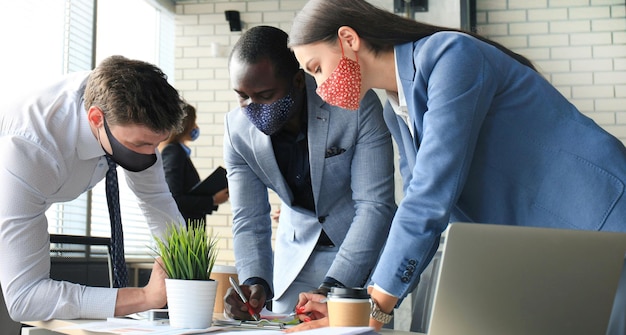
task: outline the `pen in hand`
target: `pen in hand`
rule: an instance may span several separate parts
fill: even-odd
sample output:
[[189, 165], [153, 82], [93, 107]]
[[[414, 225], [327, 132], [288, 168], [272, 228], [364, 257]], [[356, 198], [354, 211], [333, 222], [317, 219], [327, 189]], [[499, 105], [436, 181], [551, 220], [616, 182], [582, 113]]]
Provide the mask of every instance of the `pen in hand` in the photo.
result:
[[247, 299], [241, 290], [238, 284], [234, 279], [233, 277], [229, 277], [230, 283], [233, 288], [246, 306], [250, 315], [252, 316], [255, 321], [260, 321], [260, 316], [256, 313], [254, 311]]

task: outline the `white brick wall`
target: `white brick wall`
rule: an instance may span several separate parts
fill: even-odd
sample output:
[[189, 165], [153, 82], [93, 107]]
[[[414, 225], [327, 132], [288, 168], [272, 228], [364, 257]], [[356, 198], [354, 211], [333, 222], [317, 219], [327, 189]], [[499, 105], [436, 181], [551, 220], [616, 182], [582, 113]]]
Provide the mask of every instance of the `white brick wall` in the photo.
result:
[[[224, 13], [225, 10], [236, 10], [240, 12], [243, 30], [262, 24], [276, 26], [288, 32], [295, 14], [307, 0], [250, 0], [246, 1], [202, 0], [179, 1], [176, 7], [176, 62], [175, 85], [181, 92], [185, 99], [195, 106], [198, 112], [198, 124], [201, 130], [201, 136], [193, 145], [192, 159], [201, 176], [206, 177], [219, 165], [224, 165], [222, 152], [224, 119], [226, 113], [237, 106], [236, 97], [230, 86], [227, 64], [230, 50], [242, 32], [231, 32]], [[218, 262], [222, 264], [234, 264], [234, 255], [232, 249], [232, 218], [230, 205], [227, 203], [220, 206], [218, 211], [207, 217], [208, 223], [221, 237], [220, 245], [221, 249]], [[277, 209], [280, 202], [275, 194], [271, 194], [272, 209]]]
[[[545, 76], [576, 106], [608, 131], [626, 143], [626, 12], [623, 0], [477, 0], [478, 32], [493, 39], [531, 59]], [[222, 148], [223, 120], [225, 113], [236, 106], [236, 97], [230, 88], [226, 57], [242, 32], [230, 32], [224, 10], [240, 10], [243, 29], [262, 24], [277, 26], [288, 32], [295, 13], [305, 4], [307, 0], [182, 0], [176, 7], [176, 85], [186, 99], [197, 107], [202, 136], [193, 146], [193, 161], [202, 176], [207, 176], [217, 165], [223, 165]], [[219, 207], [219, 211], [208, 217], [209, 223], [222, 237], [219, 263], [233, 264], [230, 206], [226, 204]], [[369, 0], [374, 4], [388, 9], [392, 8], [393, 0]], [[276, 196], [272, 195], [273, 209], [280, 204]]]
[[478, 32], [499, 42], [532, 60], [544, 76], [549, 80], [573, 103], [584, 113], [593, 119], [605, 129], [626, 143], [626, 65], [626, 14], [624, 0], [505, 0], [497, 1], [477, 0], [477, 8]]

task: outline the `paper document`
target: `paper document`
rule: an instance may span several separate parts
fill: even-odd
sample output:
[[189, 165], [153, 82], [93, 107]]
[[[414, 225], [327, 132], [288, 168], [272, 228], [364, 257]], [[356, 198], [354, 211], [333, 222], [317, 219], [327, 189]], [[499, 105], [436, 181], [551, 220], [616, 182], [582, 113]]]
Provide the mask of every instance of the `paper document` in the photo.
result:
[[204, 334], [226, 329], [223, 327], [211, 327], [204, 329], [185, 329], [170, 327], [168, 320], [157, 321], [135, 320], [124, 318], [110, 318], [105, 321], [96, 321], [87, 323], [83, 323], [72, 326], [58, 328], [53, 330], [74, 329], [80, 329], [92, 332], [100, 332], [108, 334], [133, 335], [179, 335]]
[[[370, 327], [326, 327], [324, 328], [320, 328], [299, 332], [296, 334], [305, 335], [380, 335]], [[232, 334], [235, 335], [235, 333]]]
[[[79, 324], [71, 326], [57, 328], [52, 330], [79, 329], [91, 332], [99, 332], [108, 334], [129, 335], [181, 335], [204, 334], [215, 333], [221, 335], [239, 335], [248, 333], [256, 335], [277, 335], [283, 333], [276, 330], [259, 328], [254, 330], [244, 330], [238, 327], [235, 331], [233, 327], [218, 326], [214, 326], [204, 329], [185, 329], [170, 327], [167, 320], [157, 321], [135, 320], [124, 318], [111, 318], [105, 321], [97, 321]], [[369, 327], [327, 327], [299, 332], [298, 334], [305, 335], [378, 335]]]

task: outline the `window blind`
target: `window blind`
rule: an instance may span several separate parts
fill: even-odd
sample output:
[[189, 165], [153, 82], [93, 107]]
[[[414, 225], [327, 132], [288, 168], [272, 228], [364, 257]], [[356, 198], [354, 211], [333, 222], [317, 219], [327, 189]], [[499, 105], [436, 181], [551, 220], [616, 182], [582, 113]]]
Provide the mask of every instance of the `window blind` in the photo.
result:
[[[62, 26], [62, 31], [55, 35], [62, 61], [58, 63], [60, 74], [91, 69], [101, 60], [111, 55], [118, 54], [130, 58], [143, 60], [157, 65], [172, 79], [174, 70], [174, 18], [172, 13], [143, 0], [114, 0], [98, 1], [96, 6], [95, 0], [54, 0], [42, 2], [56, 8], [57, 12], [62, 14], [48, 24]], [[89, 236], [110, 237], [110, 225], [104, 183], [100, 182], [91, 190], [73, 201], [52, 205], [46, 213], [50, 233]], [[145, 219], [137, 204], [137, 199], [125, 182], [123, 169], [118, 168], [121, 211], [125, 242], [125, 254], [128, 259], [145, 259], [152, 258], [152, 239]], [[106, 257], [106, 249], [102, 246], [92, 246], [89, 252], [81, 252], [80, 246], [73, 245], [52, 245], [52, 255], [67, 257]], [[33, 5], [28, 7], [26, 12], [31, 11], [36, 4], [43, 14], [52, 10], [44, 8], [40, 0], [26, 0]], [[42, 26], [42, 33], [50, 33], [54, 30]], [[41, 38], [53, 38], [44, 34]], [[44, 58], [50, 55], [38, 53]]]

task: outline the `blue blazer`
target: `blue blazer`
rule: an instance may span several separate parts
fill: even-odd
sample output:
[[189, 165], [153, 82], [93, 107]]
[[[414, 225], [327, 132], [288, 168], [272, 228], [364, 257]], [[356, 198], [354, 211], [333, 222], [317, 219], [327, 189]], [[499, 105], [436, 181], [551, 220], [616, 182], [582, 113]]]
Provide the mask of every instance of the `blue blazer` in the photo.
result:
[[[395, 49], [399, 78], [407, 102], [410, 121], [409, 125], [395, 114], [388, 102], [385, 108], [385, 120], [399, 148], [404, 197], [393, 220], [389, 238], [373, 277], [373, 281], [389, 292], [402, 298], [416, 286], [420, 275], [439, 245], [439, 237], [450, 221], [458, 221], [595, 230], [626, 231], [626, 197], [623, 192], [626, 181], [626, 150], [623, 144], [581, 113], [538, 73], [514, 60], [494, 47], [465, 34], [450, 32], [441, 32], [412, 43], [397, 45]], [[412, 138], [408, 127], [412, 127], [416, 136]]]
[[[365, 284], [374, 267], [386, 238], [395, 209], [393, 171], [393, 149], [390, 134], [384, 122], [380, 100], [373, 92], [368, 92], [358, 111], [349, 111], [325, 104], [315, 92], [315, 80], [307, 75], [306, 79], [308, 111], [308, 139], [312, 187], [315, 203], [315, 212], [292, 206], [293, 196], [277, 165], [270, 137], [259, 131], [238, 108], [228, 113], [225, 120], [224, 157], [228, 173], [230, 200], [233, 216], [234, 254], [239, 277], [242, 282], [251, 277], [261, 277], [273, 286], [274, 298], [279, 298], [298, 275], [312, 252], [322, 229], [339, 248], [336, 258], [326, 274], [350, 287]], [[272, 229], [268, 188], [281, 199], [281, 210], [273, 254], [271, 245]], [[332, 147], [346, 149], [343, 153], [329, 157], [324, 154]]]

